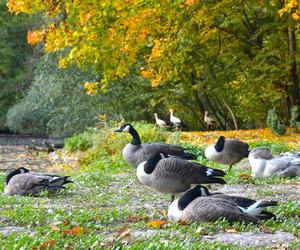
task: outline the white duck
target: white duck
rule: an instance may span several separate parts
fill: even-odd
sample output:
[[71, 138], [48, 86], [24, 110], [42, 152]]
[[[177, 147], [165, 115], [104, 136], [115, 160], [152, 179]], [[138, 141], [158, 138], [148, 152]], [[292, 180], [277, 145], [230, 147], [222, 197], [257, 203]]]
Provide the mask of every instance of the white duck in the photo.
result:
[[252, 176], [255, 177], [266, 177], [274, 175], [277, 175], [285, 177], [293, 177], [300, 176], [300, 152], [296, 153], [287, 152], [273, 157], [272, 153], [271, 153], [270, 149], [263, 147], [259, 147], [252, 150], [249, 155], [249, 161], [251, 166]]

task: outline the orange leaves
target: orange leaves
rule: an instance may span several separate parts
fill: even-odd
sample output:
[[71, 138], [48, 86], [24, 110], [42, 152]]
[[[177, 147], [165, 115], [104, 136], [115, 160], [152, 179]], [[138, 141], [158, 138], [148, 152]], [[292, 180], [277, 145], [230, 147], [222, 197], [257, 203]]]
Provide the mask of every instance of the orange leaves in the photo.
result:
[[250, 174], [246, 173], [243, 173], [239, 175], [240, 178], [244, 180], [251, 180], [252, 179]]
[[8, 0], [7, 5], [8, 8], [10, 13], [15, 12], [17, 14], [19, 14], [21, 12], [30, 13], [30, 3], [29, 1], [21, 0], [23, 1], [17, 0]]
[[55, 246], [55, 242], [57, 242], [53, 239], [46, 241], [42, 243], [39, 247], [39, 250], [43, 250], [51, 248]]
[[185, 3], [186, 5], [191, 6], [195, 4], [195, 0], [186, 0]]
[[80, 234], [84, 231], [82, 227], [78, 226], [77, 226], [73, 228], [68, 230], [63, 230], [62, 232], [62, 236], [67, 235], [72, 236], [76, 236]]
[[278, 12], [278, 13], [281, 18], [284, 14], [289, 13], [291, 13], [291, 18], [296, 21], [299, 21], [300, 19], [300, 14], [298, 12], [300, 11], [299, 4], [298, 0], [286, 0], [283, 6]]
[[94, 95], [98, 93], [99, 89], [99, 83], [97, 82], [85, 82], [84, 85], [84, 89], [88, 95]]
[[32, 30], [34, 31], [29, 31], [27, 34], [27, 40], [30, 45], [34, 45], [43, 40], [44, 36], [45, 36], [45, 32], [44, 30], [40, 31], [41, 30]]
[[184, 132], [181, 133], [181, 140], [192, 143], [198, 145], [207, 145], [214, 144], [217, 140], [220, 135], [222, 135], [229, 139], [235, 139], [233, 138], [239, 139], [246, 142], [252, 142], [260, 140], [261, 141], [272, 141], [282, 143], [286, 142], [292, 148], [300, 148], [299, 134], [292, 133], [288, 133], [283, 136], [277, 136], [272, 133], [269, 129], [257, 129], [255, 130], [242, 130], [222, 131], [188, 132], [190, 133]]
[[169, 221], [163, 221], [158, 219], [158, 220], [148, 222], [147, 225], [152, 228], [157, 228], [155, 229], [163, 228], [163, 226], [169, 224]]

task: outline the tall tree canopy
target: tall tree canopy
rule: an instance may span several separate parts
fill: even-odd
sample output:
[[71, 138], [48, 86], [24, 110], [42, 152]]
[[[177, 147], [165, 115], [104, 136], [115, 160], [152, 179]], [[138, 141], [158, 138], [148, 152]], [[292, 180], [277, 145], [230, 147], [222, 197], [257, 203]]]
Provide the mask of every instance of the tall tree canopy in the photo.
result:
[[152, 87], [160, 88], [162, 93], [172, 99], [168, 101], [182, 111], [186, 111], [193, 121], [193, 127], [203, 125], [202, 116], [206, 109], [213, 113], [221, 128], [240, 126], [247, 127], [263, 125], [267, 110], [277, 105], [282, 113], [288, 114], [292, 106], [300, 104], [298, 70], [297, 37], [299, 1], [261, 0], [257, 1], [241, 0], [208, 1], [200, 0], [163, 1], [153, 0], [99, 0], [49, 0], [45, 1], [35, 0], [8, 0], [9, 11], [17, 13], [22, 12], [29, 13], [42, 12], [50, 19], [46, 25], [28, 33], [28, 42], [32, 44], [43, 41], [47, 52], [66, 50], [65, 56], [60, 58], [59, 63], [63, 69], [74, 62], [84, 68], [93, 68], [104, 73], [100, 84], [106, 86], [110, 80], [126, 76], [131, 68], [139, 61], [143, 64], [140, 68], [141, 75], [150, 79]]

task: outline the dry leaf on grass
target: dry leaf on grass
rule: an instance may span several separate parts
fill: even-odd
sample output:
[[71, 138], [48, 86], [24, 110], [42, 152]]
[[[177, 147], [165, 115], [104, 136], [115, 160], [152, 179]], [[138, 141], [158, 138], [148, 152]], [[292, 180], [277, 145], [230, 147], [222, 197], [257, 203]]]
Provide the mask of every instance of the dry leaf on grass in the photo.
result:
[[239, 175], [240, 178], [244, 180], [251, 180], [252, 178], [250, 174], [246, 173], [243, 173]]
[[140, 217], [135, 215], [129, 214], [127, 218], [127, 221], [130, 222], [134, 222], [143, 221], [147, 222], [149, 221], [149, 217]]
[[39, 250], [44, 250], [48, 248], [51, 248], [55, 246], [55, 240], [53, 239], [46, 241], [42, 243], [39, 247]]
[[158, 220], [148, 222], [147, 225], [150, 227], [155, 228], [159, 229], [157, 228], [162, 228], [164, 225], [169, 224], [169, 221], [165, 220], [167, 221], [163, 221], [158, 219]]
[[124, 226], [120, 228], [118, 232], [116, 234], [117, 237], [124, 238], [130, 236], [130, 233], [129, 226], [130, 225], [126, 224]]
[[51, 229], [54, 231], [60, 231], [61, 229], [55, 224], [51, 224]]
[[69, 235], [74, 236], [78, 235], [83, 232], [83, 228], [79, 226], [77, 226], [71, 229], [62, 231], [62, 235]]
[[225, 230], [225, 232], [230, 233], [237, 233], [239, 232], [235, 229], [233, 228], [229, 228]]

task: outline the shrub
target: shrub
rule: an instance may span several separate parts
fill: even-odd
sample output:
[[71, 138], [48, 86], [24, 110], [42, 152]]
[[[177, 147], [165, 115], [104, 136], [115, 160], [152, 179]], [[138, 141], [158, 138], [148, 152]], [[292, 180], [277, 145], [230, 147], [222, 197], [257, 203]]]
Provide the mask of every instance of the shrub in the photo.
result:
[[292, 128], [292, 132], [297, 133], [300, 131], [300, 121], [298, 120], [299, 114], [299, 107], [297, 106], [293, 106], [292, 110], [291, 111], [290, 127]]
[[284, 135], [286, 133], [287, 129], [287, 128], [280, 119], [276, 112], [275, 108], [271, 109], [268, 112], [267, 122], [268, 126], [273, 133], [279, 135]]

